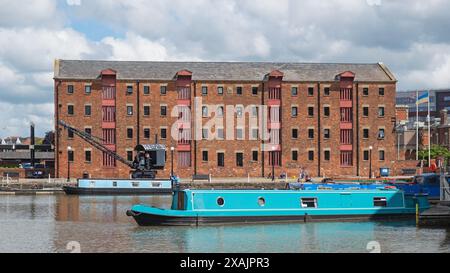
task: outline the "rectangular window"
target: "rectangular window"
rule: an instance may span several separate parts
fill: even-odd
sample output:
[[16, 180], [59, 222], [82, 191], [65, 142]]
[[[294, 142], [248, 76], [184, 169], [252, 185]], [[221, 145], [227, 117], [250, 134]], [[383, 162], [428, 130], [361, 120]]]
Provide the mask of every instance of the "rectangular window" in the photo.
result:
[[352, 112], [352, 108], [347, 107], [343, 107], [341, 108], [340, 109], [340, 118], [341, 122], [352, 122], [353, 117]]
[[208, 162], [208, 151], [202, 151], [202, 161], [204, 162]]
[[127, 106], [127, 115], [129, 116], [133, 115], [133, 106]]
[[385, 129], [381, 128], [378, 130], [378, 139], [380, 139], [380, 140], [385, 138]]
[[309, 117], [313, 117], [314, 115], [314, 107], [310, 106], [308, 108], [308, 115]]
[[90, 150], [86, 150], [85, 153], [85, 162], [91, 162], [91, 152]]
[[291, 108], [291, 116], [293, 117], [297, 117], [298, 115], [298, 107], [295, 107], [295, 106]]
[[108, 167], [115, 167], [116, 165], [116, 161], [113, 157], [109, 155], [104, 152], [103, 152], [102, 156], [103, 162], [103, 166]]
[[73, 139], [74, 138], [74, 134], [72, 130], [68, 130], [67, 133], [68, 133], [68, 137], [69, 139]]
[[219, 86], [218, 88], [217, 86], [217, 92], [219, 95], [223, 95], [224, 89], [224, 87], [223, 86]]
[[150, 129], [148, 128], [144, 128], [144, 138], [146, 139], [150, 139]]
[[74, 105], [68, 105], [68, 109], [67, 107], [68, 111], [68, 115], [74, 115]]
[[166, 139], [167, 137], [167, 129], [165, 128], [161, 128], [161, 134], [160, 138], [162, 139]]
[[379, 159], [380, 161], [384, 161], [385, 159], [385, 151], [383, 150], [379, 150]]
[[129, 139], [133, 138], [133, 128], [127, 128], [127, 138]]
[[237, 106], [236, 109], [236, 113], [237, 117], [242, 117], [243, 115], [243, 107], [241, 106]]
[[313, 87], [309, 87], [308, 90], [308, 96], [314, 96], [314, 88]]
[[223, 106], [219, 106], [218, 108], [217, 106], [217, 111], [216, 113], [218, 117], [223, 117], [224, 112], [224, 108]]
[[150, 106], [146, 105], [145, 105], [143, 109], [144, 111], [144, 116], [150, 116]]
[[373, 199], [373, 203], [375, 207], [386, 207], [387, 205], [387, 201], [386, 197], [374, 197]]
[[353, 164], [353, 153], [350, 151], [341, 151], [340, 158], [340, 165], [346, 167], [352, 166]]
[[330, 129], [326, 128], [328, 129], [324, 129], [324, 139], [330, 139]]
[[330, 159], [330, 151], [329, 150], [325, 150], [324, 153], [324, 159], [325, 161], [329, 161]]
[[236, 138], [237, 140], [241, 140], [245, 139], [243, 137], [243, 129], [241, 128], [237, 128], [236, 131]]
[[126, 152], [127, 154], [127, 160], [129, 161], [133, 161], [133, 151], [130, 151], [130, 150]]
[[167, 86], [160, 86], [160, 94], [162, 95], [166, 95], [167, 93]]
[[385, 92], [385, 89], [383, 88], [379, 88], [379, 96], [384, 96]]
[[363, 131], [363, 137], [364, 139], [368, 139], [369, 137], [369, 129], [368, 128], [364, 128]]
[[103, 143], [106, 144], [115, 144], [115, 129], [102, 129], [102, 135]]
[[206, 106], [202, 106], [202, 117], [208, 117], [208, 107]]
[[150, 86], [144, 86], [143, 89], [143, 94], [145, 95], [149, 95], [150, 93]]
[[222, 128], [218, 128], [217, 131], [217, 137], [219, 140], [223, 140], [224, 138], [224, 129]]
[[364, 150], [363, 153], [363, 159], [364, 161], [368, 161], [369, 159], [370, 151], [368, 150]]
[[252, 152], [252, 161], [257, 162], [258, 160], [258, 152], [259, 151], [255, 150], [253, 151]]
[[325, 87], [324, 90], [324, 96], [329, 96], [330, 94], [330, 88], [329, 87]]
[[384, 117], [385, 115], [385, 108], [380, 106], [379, 108], [378, 106], [378, 116], [380, 117]]
[[258, 95], [258, 87], [252, 87], [252, 95]]
[[161, 106], [160, 109], [160, 115], [164, 117], [167, 115], [167, 106]]
[[74, 86], [72, 85], [68, 85], [67, 88], [67, 93], [69, 94], [73, 94], [74, 92]]
[[202, 130], [202, 139], [204, 139], [204, 140], [208, 139], [208, 129], [204, 128]]
[[126, 93], [127, 95], [131, 95], [133, 92], [133, 86], [127, 86], [127, 90]]
[[217, 153], [217, 161], [218, 167], [224, 167], [224, 153], [220, 152], [221, 153]]
[[202, 95], [205, 96], [208, 94], [208, 87], [206, 86], [202, 86]]
[[85, 116], [91, 116], [91, 105], [85, 105]]
[[368, 117], [369, 115], [369, 107], [365, 106], [363, 108], [363, 117]]
[[279, 151], [275, 151], [273, 152], [269, 152], [269, 165], [272, 166], [281, 166], [281, 152]]
[[324, 109], [324, 115], [325, 117], [329, 117], [330, 115], [330, 107], [329, 106], [325, 106]]
[[341, 129], [340, 132], [340, 144], [351, 144], [353, 143], [352, 136], [352, 129]]
[[297, 96], [298, 94], [298, 87], [292, 87], [291, 90], [291, 95], [293, 96]]
[[291, 153], [292, 151], [291, 155], [292, 161], [297, 161], [298, 159], [298, 151], [296, 150], [292, 150]]
[[252, 115], [253, 117], [257, 117], [258, 115], [258, 107], [257, 106], [253, 106], [252, 109]]
[[91, 89], [91, 85], [85, 85], [85, 92], [86, 94], [90, 94], [92, 90]]
[[313, 161], [314, 159], [314, 151], [310, 150], [309, 152], [308, 150], [308, 159], [309, 161]]
[[239, 167], [243, 167], [244, 164], [243, 153], [239, 152], [237, 153], [236, 154], [236, 166]]
[[136, 188], [140, 186], [138, 185], [141, 183], [137, 182], [132, 182], [132, 187]]
[[178, 152], [178, 166], [181, 167], [190, 167], [191, 165], [191, 152], [189, 151], [181, 151], [183, 152]]
[[368, 96], [369, 94], [369, 88], [365, 87], [367, 88], [363, 88], [363, 96]]
[[298, 137], [298, 129], [297, 128], [293, 128], [292, 131], [292, 137], [293, 139], [297, 139]]
[[74, 151], [68, 151], [68, 161], [70, 162], [74, 162]]
[[242, 87], [238, 86], [240, 87], [236, 87], [236, 94], [238, 95], [242, 95], [243, 94], [243, 90]]
[[313, 128], [309, 128], [308, 131], [308, 137], [309, 139], [313, 139], [314, 137], [314, 129]]
[[317, 208], [317, 198], [301, 198], [301, 207], [304, 208]]
[[84, 130], [86, 134], [91, 135], [92, 131], [92, 129], [90, 128], [85, 128], [85, 130]]
[[253, 140], [257, 140], [258, 138], [259, 130], [257, 129], [252, 129], [252, 138]]

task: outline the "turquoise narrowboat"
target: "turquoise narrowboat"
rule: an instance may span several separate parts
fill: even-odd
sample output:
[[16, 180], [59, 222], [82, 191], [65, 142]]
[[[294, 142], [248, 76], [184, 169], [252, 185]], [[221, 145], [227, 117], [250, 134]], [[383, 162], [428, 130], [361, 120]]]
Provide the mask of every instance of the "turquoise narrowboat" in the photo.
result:
[[127, 210], [127, 215], [133, 217], [140, 226], [159, 225], [191, 225], [237, 223], [266, 222], [294, 221], [337, 220], [383, 219], [415, 216], [417, 203], [421, 212], [430, 206], [425, 195], [405, 195], [403, 191], [395, 189], [377, 189], [375, 190], [239, 190], [183, 190], [174, 192], [171, 209], [163, 209], [145, 205], [134, 205], [131, 210]]
[[179, 181], [175, 179], [78, 179], [76, 186], [64, 186], [63, 189], [66, 194], [101, 194], [105, 195], [126, 194], [171, 194], [174, 186], [173, 184]]

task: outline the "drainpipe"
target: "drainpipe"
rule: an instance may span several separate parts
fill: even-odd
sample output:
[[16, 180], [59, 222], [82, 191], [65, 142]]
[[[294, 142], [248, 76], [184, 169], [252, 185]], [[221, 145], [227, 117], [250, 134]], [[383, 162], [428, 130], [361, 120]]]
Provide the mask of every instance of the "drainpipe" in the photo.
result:
[[54, 95], [55, 99], [55, 118], [56, 116], [55, 125], [55, 139], [56, 137], [55, 146], [55, 158], [56, 164], [55, 177], [59, 179], [59, 173], [60, 169], [59, 166], [60, 161], [59, 152], [60, 138], [59, 123], [58, 125], [59, 119], [59, 86], [61, 85], [62, 81], [60, 80], [59, 79], [55, 85], [55, 91]]
[[193, 84], [194, 86], [194, 95], [192, 99], [191, 97], [191, 104], [194, 108], [194, 110], [193, 111], [191, 106], [191, 113], [193, 113], [194, 115], [191, 114], [191, 118], [193, 126], [190, 127], [193, 128], [194, 128], [194, 133], [191, 129], [191, 134], [193, 133], [194, 135], [193, 140], [194, 138], [194, 175], [197, 175], [197, 137], [196, 133], [197, 133], [195, 121], [196, 121], [197, 114], [196, 111], [194, 101], [196, 97], [196, 89], [197, 83], [195, 80]]
[[318, 129], [318, 145], [317, 143], [318, 149], [318, 177], [321, 177], [321, 138], [322, 134], [321, 129], [321, 107], [320, 88], [321, 87], [320, 82], [317, 85], [318, 90], [317, 93], [317, 101], [318, 109], [317, 113]]
[[356, 124], [355, 128], [356, 132], [356, 175], [359, 176], [360, 176], [360, 141], [359, 122], [359, 84], [360, 83], [356, 82], [356, 93], [355, 91], [356, 97]]
[[140, 81], [138, 80], [136, 81], [137, 89], [137, 134], [136, 132], [137, 142], [136, 140], [137, 145], [140, 145], [140, 110]]
[[[263, 149], [261, 152], [261, 167], [261, 174], [264, 179], [265, 176], [265, 165], [264, 167], [265, 161], [265, 152]], [[266, 121], [264, 115], [261, 115], [261, 120], [262, 124], [259, 126], [258, 127], [258, 132], [265, 134], [265, 130], [263, 130], [259, 127], [263, 127], [263, 126]], [[264, 103], [264, 99], [265, 85], [264, 80], [262, 83], [261, 102], [261, 103], [262, 108], [265, 104]], [[262, 147], [264, 147], [265, 142], [264, 139], [264, 135], [261, 139], [262, 143]]]

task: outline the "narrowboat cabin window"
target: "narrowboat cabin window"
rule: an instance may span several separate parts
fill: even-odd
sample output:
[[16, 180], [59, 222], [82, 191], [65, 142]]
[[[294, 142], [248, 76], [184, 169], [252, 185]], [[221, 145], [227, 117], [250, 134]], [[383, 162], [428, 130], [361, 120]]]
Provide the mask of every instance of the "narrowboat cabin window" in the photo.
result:
[[301, 207], [304, 208], [317, 208], [317, 198], [301, 198]]
[[139, 182], [132, 182], [132, 187], [139, 187]]
[[161, 187], [161, 183], [157, 182], [152, 182], [152, 187], [158, 188]]
[[258, 200], [258, 205], [262, 207], [265, 205], [265, 199], [263, 197], [259, 197]]
[[224, 199], [222, 197], [218, 197], [217, 200], [217, 205], [221, 206], [222, 208], [224, 205]]
[[95, 181], [90, 181], [90, 187], [95, 187]]
[[377, 207], [386, 207], [387, 205], [387, 201], [386, 197], [374, 197], [374, 206]]
[[113, 187], [117, 187], [117, 181], [113, 181]]

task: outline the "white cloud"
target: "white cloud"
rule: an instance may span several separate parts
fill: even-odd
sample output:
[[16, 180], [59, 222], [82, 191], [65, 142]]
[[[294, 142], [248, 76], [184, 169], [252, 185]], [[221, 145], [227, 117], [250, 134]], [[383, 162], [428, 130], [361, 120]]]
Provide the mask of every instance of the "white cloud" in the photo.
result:
[[82, 3], [82, 1], [80, 0], [66, 0], [66, 3], [70, 6], [80, 6]]
[[14, 28], [28, 26], [32, 26], [36, 25], [50, 27], [57, 27], [62, 25], [63, 21], [62, 12], [57, 9], [57, 0], [22, 0], [18, 1], [12, 0], [0, 0], [0, 27], [10, 27]]
[[53, 103], [37, 104], [33, 103], [27, 104], [13, 104], [0, 102], [1, 115], [0, 124], [0, 137], [15, 136], [27, 136], [29, 128], [30, 122], [34, 122], [36, 125], [36, 136], [44, 136], [45, 132], [52, 129], [54, 125], [52, 117], [53, 115]]
[[132, 33], [128, 33], [125, 39], [120, 39], [112, 37], [107, 37], [102, 40], [102, 43], [110, 47], [112, 53], [109, 59], [116, 60], [137, 60], [141, 61], [160, 60], [168, 60], [168, 54], [166, 48], [157, 42], [153, 42], [138, 35]]
[[[170, 0], [154, 0], [150, 2], [143, 0], [97, 0], [93, 1], [71, 0], [24, 0], [20, 1], [0, 0], [0, 93], [1, 109], [16, 109], [13, 105], [52, 105], [53, 93], [52, 71], [54, 58], [75, 59], [155, 60], [266, 61], [341, 62], [385, 62], [399, 79], [398, 88], [405, 89], [449, 87], [450, 59], [450, 22], [448, 18], [450, 3], [445, 0], [420, 1], [344, 0], [319, 1], [315, 0], [258, 0], [256, 5], [254, 0]], [[53, 118], [51, 106], [36, 117], [26, 111], [17, 113], [16, 122], [22, 126], [26, 119], [47, 117], [41, 124], [50, 124]], [[87, 26], [77, 27], [78, 22], [94, 22], [92, 28], [86, 31], [105, 34], [96, 41], [89, 40], [90, 35], [79, 32]]]

